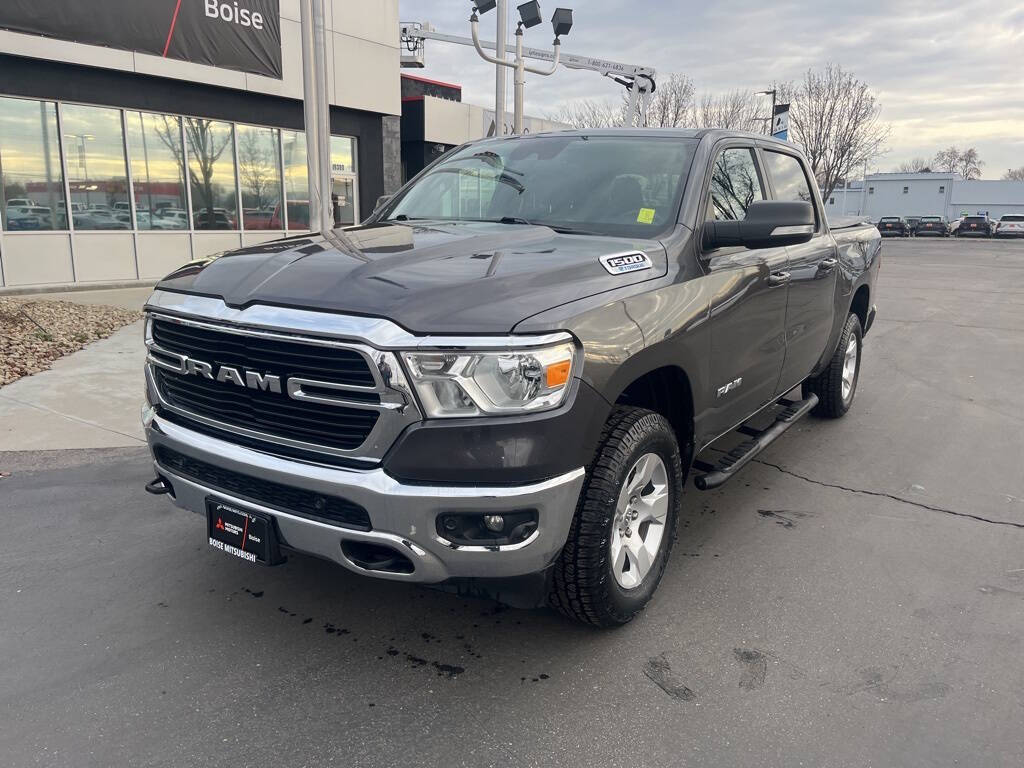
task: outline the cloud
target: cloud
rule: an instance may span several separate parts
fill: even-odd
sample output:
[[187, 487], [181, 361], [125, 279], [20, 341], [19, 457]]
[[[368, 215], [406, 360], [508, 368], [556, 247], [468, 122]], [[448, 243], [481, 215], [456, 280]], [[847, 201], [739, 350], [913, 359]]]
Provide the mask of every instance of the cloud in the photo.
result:
[[[870, 84], [883, 104], [883, 119], [892, 124], [893, 134], [879, 168], [886, 171], [912, 156], [931, 155], [949, 145], [976, 146], [985, 162], [985, 177], [999, 177], [1006, 168], [1024, 165], [1024, 102], [1021, 90], [1024, 8], [1004, 0], [900, 0], [863, 0], [856, 4], [720, 0], [713, 4], [674, 0], [585, 0], [561, 3], [574, 6], [574, 29], [563, 42], [564, 50], [632, 64], [652, 65], [662, 74], [681, 72], [693, 78], [698, 91], [762, 90], [775, 80], [797, 80], [805, 70], [836, 62]], [[584, 98], [618, 100], [622, 89], [611, 80], [589, 72], [572, 72], [561, 68], [553, 77], [527, 76], [526, 113], [550, 115], [565, 102]], [[493, 105], [494, 69], [479, 59], [471, 48], [428, 42], [426, 75], [463, 84], [463, 100]], [[469, 0], [400, 0], [400, 14], [405, 21], [430, 21], [441, 31], [468, 36]], [[547, 48], [552, 40], [548, 24], [527, 31], [527, 45]], [[494, 14], [483, 15], [480, 28], [485, 37], [493, 40]], [[547, 0], [542, 5], [547, 17], [557, 3]], [[509, 3], [509, 15], [515, 15], [515, 1]], [[511, 76], [507, 86], [511, 105]]]

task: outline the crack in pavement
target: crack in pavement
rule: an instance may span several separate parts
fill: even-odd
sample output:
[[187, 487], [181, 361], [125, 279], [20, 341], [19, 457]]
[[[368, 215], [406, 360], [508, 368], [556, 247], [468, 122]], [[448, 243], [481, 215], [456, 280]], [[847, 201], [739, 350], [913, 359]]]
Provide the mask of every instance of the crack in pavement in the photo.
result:
[[780, 472], [819, 486], [826, 487], [869, 496], [885, 498], [927, 510], [996, 525], [1000, 525], [1024, 529], [1024, 523], [991, 519], [969, 513], [938, 507], [915, 501], [884, 492], [855, 488], [813, 479], [773, 463], [755, 458], [750, 462], [773, 468]]

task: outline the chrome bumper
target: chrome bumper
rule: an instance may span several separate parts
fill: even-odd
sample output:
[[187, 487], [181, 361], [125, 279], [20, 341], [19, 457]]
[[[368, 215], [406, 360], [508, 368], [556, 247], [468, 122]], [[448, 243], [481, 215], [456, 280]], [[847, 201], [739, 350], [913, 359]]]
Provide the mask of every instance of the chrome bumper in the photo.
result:
[[[586, 472], [581, 468], [539, 483], [510, 487], [415, 486], [402, 484], [380, 469], [362, 470], [318, 466], [275, 457], [191, 431], [162, 419], [147, 407], [143, 421], [150, 450], [160, 445], [225, 469], [324, 494], [343, 497], [367, 509], [373, 530], [362, 532], [295, 515], [201, 485], [154, 462], [155, 469], [172, 484], [175, 505], [205, 515], [205, 500], [211, 496], [273, 517], [284, 547], [331, 560], [357, 573], [394, 580], [434, 583], [457, 577], [511, 577], [541, 571], [553, 561], [565, 543]], [[540, 526], [525, 542], [501, 547], [457, 546], [441, 538], [436, 532], [436, 517], [443, 512], [466, 511], [496, 514], [525, 509], [537, 509]], [[381, 544], [402, 552], [414, 565], [412, 574], [366, 570], [344, 556], [341, 545], [345, 540]]]

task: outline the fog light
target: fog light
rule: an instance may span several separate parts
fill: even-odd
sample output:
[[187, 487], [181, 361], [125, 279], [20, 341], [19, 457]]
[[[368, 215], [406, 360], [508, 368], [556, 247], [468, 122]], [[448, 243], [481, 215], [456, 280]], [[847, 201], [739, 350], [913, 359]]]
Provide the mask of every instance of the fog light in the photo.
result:
[[499, 532], [503, 530], [505, 521], [502, 515], [484, 515], [483, 518], [484, 523], [488, 530], [495, 532]]

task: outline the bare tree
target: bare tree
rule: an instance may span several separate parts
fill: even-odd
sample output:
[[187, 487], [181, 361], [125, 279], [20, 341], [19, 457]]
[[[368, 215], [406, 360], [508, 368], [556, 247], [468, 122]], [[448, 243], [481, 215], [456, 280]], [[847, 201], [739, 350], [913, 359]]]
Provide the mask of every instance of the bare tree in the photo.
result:
[[[196, 224], [197, 228], [213, 229], [217, 227], [214, 209], [216, 200], [213, 185], [214, 166], [223, 153], [231, 145], [232, 133], [229, 128], [222, 135], [218, 135], [223, 126], [217, 126], [213, 120], [198, 118], [185, 118], [184, 125], [190, 156], [194, 163], [190, 163], [189, 171], [193, 196], [193, 209], [197, 207], [196, 203], [200, 202], [202, 215], [197, 218]], [[198, 177], [193, 167], [198, 165]], [[201, 200], [194, 200], [197, 193]], [[200, 226], [201, 221], [206, 226]]]
[[834, 63], [819, 72], [808, 70], [799, 86], [790, 119], [790, 127], [792, 140], [803, 147], [825, 198], [829, 197], [841, 179], [847, 178], [857, 169], [881, 153], [890, 132], [889, 127], [879, 121], [880, 106], [867, 85]]
[[559, 111], [549, 116], [551, 120], [567, 124], [575, 128], [603, 128], [621, 125], [623, 120], [623, 109], [608, 101], [597, 101], [588, 99], [565, 104]]
[[763, 132], [764, 120], [760, 113], [757, 95], [747, 90], [736, 90], [718, 94], [704, 93], [692, 109], [692, 124], [698, 128], [722, 128], [735, 130]]
[[1003, 180], [1018, 181], [1024, 181], [1024, 166], [1014, 169], [1008, 169], [1002, 178]]
[[241, 131], [238, 143], [238, 159], [243, 195], [248, 195], [249, 205], [261, 210], [268, 201], [269, 194], [277, 183], [276, 164], [273, 158], [275, 145], [267, 143], [260, 135], [263, 129]]
[[933, 165], [943, 172], [952, 173], [957, 171], [961, 155], [961, 153], [955, 145], [950, 147], [937, 153], [933, 160]]
[[693, 82], [685, 75], [673, 73], [665, 80], [658, 83], [648, 106], [648, 125], [652, 127], [664, 127], [673, 128], [688, 127], [690, 120], [690, 114], [693, 102], [694, 90]]
[[980, 179], [981, 175], [981, 168], [985, 163], [980, 158], [976, 149], [972, 147], [965, 150], [961, 153], [955, 169], [965, 180], [973, 180]]
[[932, 172], [928, 158], [916, 157], [908, 161], [902, 163], [896, 168], [896, 172], [901, 173], [928, 173]]

